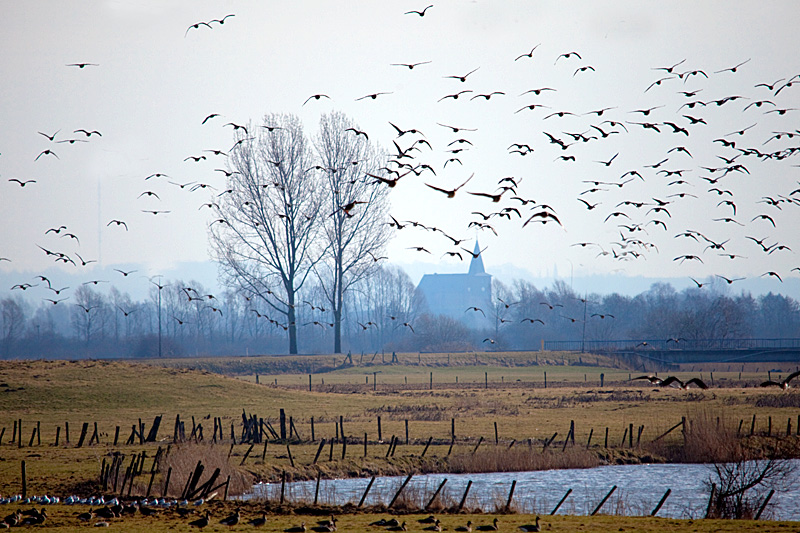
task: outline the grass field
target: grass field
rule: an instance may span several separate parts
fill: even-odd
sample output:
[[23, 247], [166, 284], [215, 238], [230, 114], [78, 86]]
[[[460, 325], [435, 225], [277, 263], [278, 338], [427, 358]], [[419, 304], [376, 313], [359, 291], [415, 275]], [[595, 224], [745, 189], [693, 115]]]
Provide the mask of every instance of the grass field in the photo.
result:
[[[514, 453], [497, 454], [496, 449], [531, 449], [556, 465], [572, 421], [575, 442], [565, 449], [581, 462], [628, 462], [665, 460], [649, 443], [682, 419], [716, 421], [749, 436], [752, 427], [757, 445], [774, 446], [779, 434], [782, 450], [798, 454], [797, 428], [800, 421], [800, 393], [753, 387], [767, 377], [763, 368], [704, 368], [702, 378], [710, 383], [712, 370], [715, 384], [706, 391], [652, 388], [646, 381], [628, 381], [639, 374], [621, 368], [619, 362], [577, 354], [538, 354], [398, 354], [402, 364], [354, 361], [355, 365], [324, 366], [333, 356], [310, 358], [222, 358], [149, 361], [145, 363], [98, 361], [4, 361], [0, 365], [0, 496], [21, 492], [21, 461], [26, 463], [28, 494], [96, 493], [101, 466], [115, 451], [126, 455], [126, 462], [143, 451], [147, 453], [146, 472], [158, 447], [170, 446], [176, 414], [185, 422], [188, 436], [193, 424], [202, 425], [206, 444], [211, 440], [214, 418], [222, 420], [224, 438], [216, 446], [246, 484], [255, 480], [276, 481], [284, 470], [290, 479], [343, 476], [436, 471], [449, 468], [494, 469], [520, 466], [496, 463], [497, 455], [513, 462]], [[254, 446], [239, 443], [243, 411], [269, 422], [277, 431], [280, 408], [292, 419], [300, 438], [293, 438], [289, 448], [274, 441]], [[554, 517], [551, 530], [602, 530], [603, 518]], [[156, 415], [164, 416], [156, 443], [124, 444], [141, 418], [147, 434]], [[628, 527], [645, 531], [688, 527], [685, 521], [633, 519]], [[97, 422], [99, 443], [76, 447], [82, 423], [89, 423], [89, 435]], [[322, 437], [330, 441], [343, 433], [349, 439], [344, 459], [342, 441], [324, 447], [316, 464], [312, 464]], [[191, 466], [203, 453], [201, 447], [173, 446], [174, 458], [181, 448]], [[136, 478], [132, 494], [144, 494], [149, 476]], [[680, 429], [661, 439], [667, 445], [682, 445]], [[189, 473], [180, 471], [170, 490], [179, 492]], [[126, 524], [125, 531], [148, 530], [145, 517], [140, 525]], [[393, 456], [386, 457], [392, 435], [399, 440]], [[544, 442], [559, 433], [547, 454], [540, 453]], [[686, 368], [676, 375], [684, 379], [701, 375]], [[153, 494], [161, 495], [163, 474], [154, 483]], [[636, 432], [632, 448], [630, 436], [621, 442], [632, 426]], [[365, 530], [354, 515], [351, 530]], [[182, 522], [177, 520], [166, 527], [183, 530]], [[236, 436], [236, 445], [229, 440], [232, 425]], [[457, 438], [451, 449], [453, 424]], [[20, 420], [22, 429], [11, 442]], [[303, 365], [325, 370], [314, 373]], [[591, 450], [584, 450], [592, 433]], [[112, 443], [118, 426], [118, 445]], [[381, 421], [381, 439], [378, 435], [378, 416]], [[66, 422], [71, 433], [66, 444]], [[514, 524], [517, 516], [502, 521]], [[311, 441], [312, 416], [315, 442]]]
[[[796, 531], [797, 524], [792, 522], [709, 520], [682, 520], [659, 518], [629, 517], [614, 515], [600, 515], [592, 517], [555, 515], [557, 516], [541, 516], [542, 531], [555, 532], [584, 532], [633, 531], [646, 533], [653, 532], [727, 532], [756, 531], [766, 533]], [[181, 532], [198, 531], [187, 524], [199, 517], [199, 513], [183, 519], [175, 511], [165, 510], [154, 516], [147, 517], [137, 514], [130, 517], [108, 520], [109, 527], [130, 533], [145, 533], [158, 530]], [[407, 531], [421, 533], [428, 524], [420, 524], [418, 520], [426, 518], [428, 514], [391, 515], [385, 512], [369, 513], [337, 514], [338, 531], [382, 533], [387, 529], [368, 525], [380, 518], [394, 518], [407, 524]], [[497, 517], [499, 532], [518, 532], [521, 525], [534, 523], [535, 516], [518, 514], [464, 514], [439, 516], [444, 531], [454, 531], [456, 527], [465, 525], [469, 520], [474, 526], [491, 524]], [[102, 520], [95, 518], [88, 522], [82, 522], [75, 517], [89, 509], [85, 507], [54, 506], [48, 509], [47, 528], [65, 533], [79, 532]], [[248, 521], [262, 516], [262, 509], [256, 506], [244, 506], [241, 510], [241, 523], [232, 527], [219, 524], [220, 520], [234, 511], [234, 504], [220, 505], [206, 505], [211, 511], [210, 525], [202, 531], [254, 530]], [[290, 510], [283, 512], [271, 509], [266, 513], [267, 523], [257, 530], [277, 532], [305, 523], [309, 528], [319, 520], [327, 518], [326, 514], [319, 513], [314, 515], [296, 514]]]

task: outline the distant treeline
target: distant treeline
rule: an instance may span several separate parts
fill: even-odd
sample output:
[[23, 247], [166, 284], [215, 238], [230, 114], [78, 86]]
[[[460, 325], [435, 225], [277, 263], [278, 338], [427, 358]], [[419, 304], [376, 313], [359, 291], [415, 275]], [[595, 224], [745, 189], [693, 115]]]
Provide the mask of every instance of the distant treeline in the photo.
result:
[[[347, 293], [343, 326], [343, 350], [352, 352], [401, 351], [539, 350], [543, 341], [576, 340], [782, 338], [800, 337], [800, 306], [794, 298], [771, 293], [755, 297], [745, 292], [734, 296], [722, 281], [677, 292], [670, 284], [656, 283], [648, 290], [632, 297], [615, 294], [576, 294], [566, 282], [556, 281], [550, 288], [538, 288], [526, 280], [515, 280], [510, 286], [494, 281], [492, 303], [488, 308], [465, 309], [462, 317], [429, 314], [424, 300], [404, 270], [388, 265]], [[232, 291], [212, 295], [195, 281], [171, 280], [152, 287], [148, 299], [135, 301], [112, 286], [105, 292], [90, 284], [80, 286], [69, 299], [55, 304], [50, 301], [32, 301], [19, 294], [0, 299], [0, 355], [4, 358], [84, 358], [278, 354], [286, 352], [286, 325], [264, 304]], [[329, 353], [333, 332], [331, 315], [320, 287], [311, 287], [302, 293], [297, 311], [298, 339], [301, 353]]]

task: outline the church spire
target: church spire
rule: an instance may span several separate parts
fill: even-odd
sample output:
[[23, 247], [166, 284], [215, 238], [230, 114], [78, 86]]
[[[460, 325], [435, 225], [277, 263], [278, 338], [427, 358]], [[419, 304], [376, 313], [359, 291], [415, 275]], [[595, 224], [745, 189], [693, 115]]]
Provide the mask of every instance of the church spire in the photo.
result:
[[472, 258], [470, 264], [468, 273], [469, 275], [486, 274], [484, 266], [480, 252], [481, 252], [477, 238], [475, 245]]

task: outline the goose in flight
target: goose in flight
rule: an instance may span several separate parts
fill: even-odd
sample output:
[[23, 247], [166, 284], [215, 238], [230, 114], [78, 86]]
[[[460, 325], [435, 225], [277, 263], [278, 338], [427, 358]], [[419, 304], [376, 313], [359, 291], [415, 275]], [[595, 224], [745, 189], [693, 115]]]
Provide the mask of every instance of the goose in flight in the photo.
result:
[[632, 378], [632, 380], [646, 379], [652, 384], [662, 387], [675, 386], [682, 390], [688, 389], [690, 385], [694, 384], [695, 385], [702, 389], [708, 389], [707, 385], [701, 380], [698, 378], [693, 378], [685, 382], [674, 376], [669, 376], [663, 380], [655, 376], [640, 376], [636, 378]]
[[790, 389], [790, 381], [799, 376], [800, 376], [800, 371], [796, 371], [780, 382], [777, 382], [770, 380], [763, 382], [758, 386], [763, 387], [779, 387], [784, 390]]

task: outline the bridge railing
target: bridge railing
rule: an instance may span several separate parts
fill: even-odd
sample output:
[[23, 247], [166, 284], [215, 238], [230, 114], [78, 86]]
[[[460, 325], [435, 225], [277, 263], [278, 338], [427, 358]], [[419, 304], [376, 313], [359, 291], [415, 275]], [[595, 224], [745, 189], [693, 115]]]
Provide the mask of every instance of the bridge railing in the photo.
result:
[[545, 350], [552, 351], [580, 351], [605, 352], [651, 350], [742, 350], [765, 349], [769, 350], [784, 349], [800, 349], [800, 338], [774, 338], [714, 339], [695, 339], [671, 338], [669, 339], [633, 339], [544, 341], [543, 345]]

